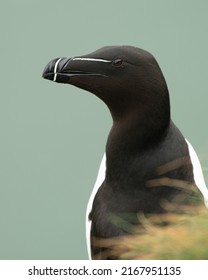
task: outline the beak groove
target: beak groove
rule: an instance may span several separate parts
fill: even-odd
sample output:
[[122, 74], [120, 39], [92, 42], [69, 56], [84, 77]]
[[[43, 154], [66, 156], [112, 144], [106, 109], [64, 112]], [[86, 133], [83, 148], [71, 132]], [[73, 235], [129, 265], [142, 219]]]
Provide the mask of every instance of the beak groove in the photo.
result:
[[60, 57], [49, 62], [46, 66], [43, 72], [42, 76], [45, 80], [46, 79], [59, 83], [69, 83], [69, 81], [71, 77], [80, 76], [95, 76], [106, 77], [106, 75], [98, 73], [88, 71], [74, 70], [70, 69], [69, 63], [74, 59], [72, 58]]

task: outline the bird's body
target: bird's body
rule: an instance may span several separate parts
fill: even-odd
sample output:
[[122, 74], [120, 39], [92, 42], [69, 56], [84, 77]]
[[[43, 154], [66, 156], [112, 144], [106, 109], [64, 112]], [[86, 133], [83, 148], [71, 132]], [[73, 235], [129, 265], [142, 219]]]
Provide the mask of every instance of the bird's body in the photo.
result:
[[[51, 61], [44, 70], [43, 77], [58, 82], [71, 84], [87, 90], [93, 93], [106, 103], [112, 115], [113, 125], [108, 137], [105, 153], [94, 189], [87, 208], [87, 228], [90, 233], [92, 258], [106, 259], [104, 249], [93, 245], [93, 238], [110, 238], [130, 233], [132, 226], [138, 223], [137, 214], [141, 212], [146, 215], [164, 213], [168, 211], [164, 206], [164, 202], [173, 203], [181, 195], [180, 204], [186, 204], [193, 193], [192, 187], [196, 182], [204, 187], [198, 186], [207, 202], [208, 194], [198, 160], [197, 167], [193, 167], [193, 159], [198, 159], [193, 149], [170, 119], [170, 106], [168, 89], [162, 73], [154, 57], [146, 51], [136, 48], [127, 46], [119, 47], [104, 47], [86, 56], [71, 58], [61, 58]], [[200, 174], [200, 179], [196, 179], [194, 171], [198, 170]]]

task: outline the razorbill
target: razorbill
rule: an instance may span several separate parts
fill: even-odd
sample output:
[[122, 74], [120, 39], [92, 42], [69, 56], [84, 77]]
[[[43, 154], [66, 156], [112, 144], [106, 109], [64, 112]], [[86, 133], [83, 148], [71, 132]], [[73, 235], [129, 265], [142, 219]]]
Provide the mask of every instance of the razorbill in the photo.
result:
[[[113, 124], [109, 134], [104, 155], [93, 191], [88, 204], [86, 218], [89, 255], [94, 259], [106, 259], [105, 249], [92, 244], [94, 239], [98, 238], [104, 239], [128, 234], [134, 225], [139, 223], [137, 213], [141, 212], [146, 215], [151, 214], [164, 213], [169, 210], [164, 206], [164, 202], [176, 202], [182, 204], [188, 203], [188, 198], [193, 195], [193, 186], [197, 186], [203, 195], [206, 207], [208, 204], [208, 192], [204, 180], [199, 160], [192, 146], [183, 136], [179, 130], [171, 120], [169, 94], [165, 79], [155, 58], [147, 51], [131, 46], [108, 46], [86, 55], [69, 58], [65, 57], [56, 58], [48, 63], [43, 72], [43, 78], [59, 83], [70, 84], [91, 92], [106, 103], [112, 116]], [[116, 259], [116, 255], [111, 258]]]

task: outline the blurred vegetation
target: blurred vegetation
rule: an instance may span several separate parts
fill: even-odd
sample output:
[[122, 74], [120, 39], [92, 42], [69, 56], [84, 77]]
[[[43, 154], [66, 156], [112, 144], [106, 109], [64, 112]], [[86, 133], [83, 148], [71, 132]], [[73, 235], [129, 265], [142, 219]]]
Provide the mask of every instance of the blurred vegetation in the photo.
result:
[[[208, 260], [208, 209], [204, 206], [203, 197], [195, 184], [186, 181], [169, 178], [166, 174], [182, 166], [190, 163], [190, 159], [186, 157], [169, 162], [157, 168], [157, 175], [162, 177], [146, 181], [146, 188], [153, 188], [163, 186], [180, 190], [180, 191], [171, 202], [164, 200], [160, 202], [164, 210], [164, 214], [147, 214], [141, 213], [135, 214], [134, 219], [127, 212], [120, 215], [112, 214], [110, 218], [113, 224], [123, 229], [128, 234], [123, 236], [107, 239], [101, 239], [93, 238], [92, 242], [95, 247], [102, 248], [101, 255], [94, 256], [95, 259], [103, 258], [110, 259], [117, 259], [133, 260], [137, 259], [150, 260]], [[204, 171], [205, 179], [208, 175], [208, 168]]]
[[96, 246], [105, 248], [105, 257], [110, 258], [117, 255], [119, 259], [132, 260], [139, 259], [148, 260], [146, 259], [156, 260], [201, 260], [203, 259], [208, 260], [208, 210], [203, 206], [194, 207], [186, 206], [183, 210], [182, 214], [180, 210], [178, 213], [170, 213], [146, 217], [142, 214], [138, 214], [140, 225], [136, 226], [131, 234], [125, 236], [108, 239], [96, 239], [93, 241]]

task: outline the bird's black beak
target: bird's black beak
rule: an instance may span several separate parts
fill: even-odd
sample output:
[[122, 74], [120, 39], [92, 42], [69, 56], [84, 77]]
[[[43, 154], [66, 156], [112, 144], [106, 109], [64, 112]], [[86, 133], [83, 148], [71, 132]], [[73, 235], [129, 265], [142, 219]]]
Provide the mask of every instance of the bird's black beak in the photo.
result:
[[42, 77], [49, 80], [62, 83], [67, 82], [69, 73], [66, 72], [67, 68], [68, 69], [67, 65], [68, 65], [71, 59], [69, 58], [64, 58], [66, 57], [62, 58], [54, 59], [47, 64], [43, 72]]
[[105, 76], [104, 74], [93, 72], [89, 72], [85, 69], [80, 69], [83, 68], [81, 64], [73, 61], [74, 60], [73, 58], [61, 57], [62, 58], [58, 58], [54, 59], [47, 64], [43, 72], [42, 77], [49, 80], [60, 83], [70, 83], [70, 81], [71, 77], [80, 76]]

